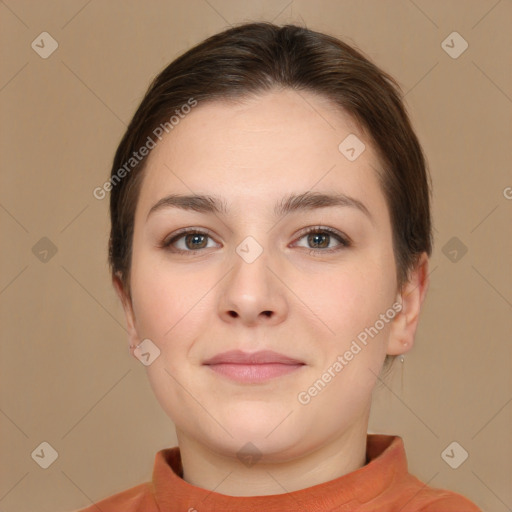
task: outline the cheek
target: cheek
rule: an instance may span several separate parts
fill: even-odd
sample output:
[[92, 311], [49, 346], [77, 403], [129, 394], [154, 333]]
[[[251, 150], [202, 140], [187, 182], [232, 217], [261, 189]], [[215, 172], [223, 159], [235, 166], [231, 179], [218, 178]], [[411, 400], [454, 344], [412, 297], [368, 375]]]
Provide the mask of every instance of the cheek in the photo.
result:
[[193, 293], [185, 285], [172, 267], [163, 265], [155, 261], [154, 255], [149, 250], [140, 248], [141, 242], [135, 238], [133, 248], [131, 275], [131, 283], [133, 304], [137, 331], [139, 338], [145, 337], [150, 339], [160, 347], [165, 339], [173, 334], [180, 322], [180, 318], [184, 318], [189, 307], [187, 303], [191, 302]]
[[171, 338], [193, 319], [196, 312], [194, 305], [198, 303], [202, 294], [200, 289], [169, 270], [165, 271], [153, 267], [150, 272], [135, 273], [133, 283], [134, 308], [136, 317], [139, 336], [145, 336], [160, 344]]
[[328, 337], [337, 338], [342, 342], [357, 335], [364, 328], [374, 324], [381, 314], [391, 307], [393, 300], [394, 287], [393, 275], [383, 273], [381, 265], [372, 265], [367, 261], [340, 268], [331, 268], [329, 271], [315, 274], [298, 274], [294, 279], [293, 290], [324, 325]]
[[[149, 265], [144, 265], [132, 273], [133, 285], [134, 310], [136, 319], [136, 326], [139, 339], [148, 338], [159, 348], [160, 354], [146, 369], [149, 381], [158, 400], [174, 421], [178, 418], [170, 415], [180, 408], [186, 410], [189, 398], [185, 389], [192, 389], [194, 384], [189, 375], [189, 350], [204, 328], [204, 320], [201, 313], [206, 306], [204, 291], [182, 275], [168, 268], [164, 269]], [[173, 377], [180, 383], [177, 385]]]

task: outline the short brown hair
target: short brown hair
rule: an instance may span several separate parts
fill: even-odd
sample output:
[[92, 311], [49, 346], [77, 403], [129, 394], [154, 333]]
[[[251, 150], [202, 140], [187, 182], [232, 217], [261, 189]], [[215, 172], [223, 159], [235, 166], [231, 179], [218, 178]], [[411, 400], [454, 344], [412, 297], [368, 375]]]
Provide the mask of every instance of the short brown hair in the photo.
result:
[[432, 249], [430, 202], [430, 182], [422, 149], [412, 128], [402, 100], [401, 89], [394, 79], [376, 66], [358, 50], [334, 37], [294, 25], [277, 26], [273, 24], [261, 22], [242, 24], [214, 35], [192, 48], [172, 62], [154, 79], [122, 138], [114, 158], [111, 174], [112, 185], [110, 199], [111, 230], [109, 245], [109, 261], [113, 277], [118, 274], [128, 294], [135, 212], [147, 155], [119, 180], [119, 171], [146, 142], [156, 127], [168, 121], [172, 115], [192, 98], [199, 103], [218, 100], [235, 100], [277, 89], [290, 88], [299, 91], [309, 91], [323, 96], [352, 117], [363, 129], [377, 151], [382, 167], [378, 176], [390, 212], [398, 288], [402, 287], [423, 251], [430, 256]]

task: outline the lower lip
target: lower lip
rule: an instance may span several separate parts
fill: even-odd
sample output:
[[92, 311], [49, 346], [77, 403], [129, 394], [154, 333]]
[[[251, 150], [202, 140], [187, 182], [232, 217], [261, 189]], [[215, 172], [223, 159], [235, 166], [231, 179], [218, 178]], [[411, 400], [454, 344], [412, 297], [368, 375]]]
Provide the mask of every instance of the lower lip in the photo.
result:
[[256, 383], [265, 381], [292, 373], [304, 366], [303, 364], [285, 364], [279, 363], [257, 364], [238, 364], [225, 363], [221, 364], [208, 365], [210, 369], [235, 381], [245, 383]]

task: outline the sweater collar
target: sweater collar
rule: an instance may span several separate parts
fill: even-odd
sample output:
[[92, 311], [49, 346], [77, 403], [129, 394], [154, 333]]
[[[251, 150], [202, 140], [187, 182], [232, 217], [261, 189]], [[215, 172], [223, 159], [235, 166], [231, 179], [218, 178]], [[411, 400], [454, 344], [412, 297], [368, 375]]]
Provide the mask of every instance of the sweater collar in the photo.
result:
[[238, 512], [244, 510], [264, 510], [270, 512], [329, 510], [340, 507], [365, 503], [374, 499], [390, 487], [392, 481], [407, 473], [407, 463], [402, 438], [395, 436], [368, 434], [366, 452], [368, 463], [357, 470], [332, 480], [304, 489], [277, 495], [246, 497], [237, 497], [221, 494], [191, 485], [180, 477], [183, 473], [179, 447], [163, 449], [156, 454], [152, 482], [153, 494], [160, 510], [180, 510], [192, 512], [196, 511], [205, 512], [209, 511]]

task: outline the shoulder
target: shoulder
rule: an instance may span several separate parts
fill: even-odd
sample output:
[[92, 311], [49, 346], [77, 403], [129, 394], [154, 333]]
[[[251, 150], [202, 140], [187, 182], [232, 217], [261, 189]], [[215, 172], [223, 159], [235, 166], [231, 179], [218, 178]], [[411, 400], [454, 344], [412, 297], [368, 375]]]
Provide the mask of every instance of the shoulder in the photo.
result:
[[410, 475], [410, 481], [415, 483], [409, 487], [410, 495], [409, 502], [405, 504], [403, 512], [482, 512], [482, 510], [469, 500], [463, 496], [455, 492], [443, 489], [428, 486], [418, 480], [417, 478]]
[[149, 512], [159, 512], [151, 490], [151, 483], [144, 483], [120, 492], [102, 500], [92, 504], [85, 508], [74, 511], [77, 512], [98, 512], [99, 509], [102, 512], [118, 512], [121, 510], [124, 512], [136, 512], [140, 511]]
[[393, 511], [399, 507], [400, 512], [482, 512], [480, 508], [463, 496], [455, 492], [435, 487], [431, 487], [409, 472], [403, 441], [399, 436], [393, 436], [373, 434], [368, 435], [367, 449], [373, 462], [381, 465], [380, 475], [388, 475], [392, 472], [392, 479], [387, 488], [381, 495], [382, 503], [395, 508], [388, 509]]
[[418, 512], [482, 512], [482, 510], [462, 495], [448, 491], [443, 491], [435, 489], [438, 493], [433, 499], [419, 509]]

